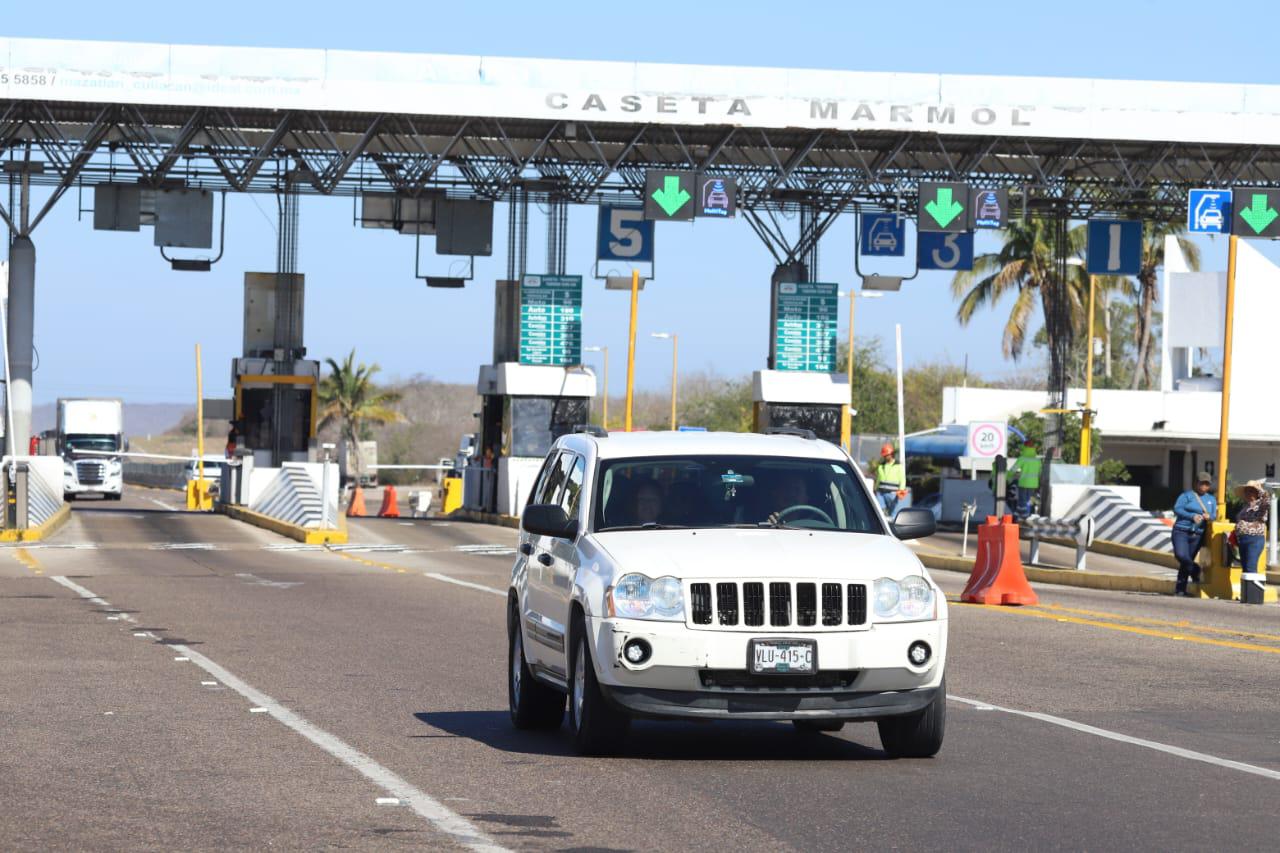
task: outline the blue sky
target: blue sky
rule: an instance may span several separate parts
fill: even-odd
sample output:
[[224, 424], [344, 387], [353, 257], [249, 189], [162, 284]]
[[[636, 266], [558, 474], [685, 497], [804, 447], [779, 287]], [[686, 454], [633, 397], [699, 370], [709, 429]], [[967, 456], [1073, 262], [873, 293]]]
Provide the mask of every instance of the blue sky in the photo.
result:
[[[692, 4], [652, 1], [619, 11], [587, 2], [451, 4], [385, 1], [364, 15], [345, 7], [284, 8], [230, 1], [198, 16], [170, 3], [134, 2], [108, 15], [100, 4], [66, 0], [55, 15], [31, 3], [7, 9], [3, 29], [9, 36], [353, 49], [844, 69], [1280, 83], [1280, 63], [1240, 67], [1223, 59], [1271, 54], [1272, 27], [1239, 27], [1240, 21], [1274, 21], [1272, 4], [1235, 3], [1229, 15], [1205, 15], [1202, 4], [1086, 2], [1054, 6], [1001, 2], [969, 6], [935, 3]], [[194, 398], [193, 342], [203, 344], [207, 397], [227, 394], [231, 359], [241, 349], [242, 273], [275, 268], [275, 198], [229, 196], [226, 255], [210, 274], [171, 272], [150, 242], [152, 234], [94, 232], [72, 193], [33, 234], [37, 250], [36, 401], [81, 394], [119, 395], [134, 401], [182, 401]], [[299, 269], [307, 275], [306, 338], [312, 356], [339, 355], [354, 347], [363, 360], [379, 362], [390, 378], [419, 374], [449, 381], [474, 382], [478, 365], [491, 357], [492, 281], [506, 273], [502, 254], [476, 263], [475, 280], [463, 291], [429, 290], [413, 277], [414, 247], [411, 237], [353, 227], [351, 199], [307, 199], [302, 206]], [[658, 277], [642, 295], [637, 365], [640, 386], [662, 388], [669, 378], [669, 344], [646, 336], [657, 329], [681, 334], [681, 368], [741, 375], [765, 365], [771, 257], [744, 220], [658, 226]], [[948, 274], [925, 272], [899, 295], [859, 303], [858, 334], [892, 340], [894, 323], [902, 322], [907, 362], [968, 359], [971, 370], [994, 378], [1015, 368], [1000, 356], [1001, 310], [986, 312], [965, 330], [956, 325]], [[613, 393], [621, 393], [627, 298], [590, 279], [595, 237], [595, 208], [573, 208], [570, 221], [568, 272], [585, 275], [584, 342], [611, 347]], [[821, 244], [821, 280], [853, 284], [853, 219], [843, 216]], [[530, 272], [540, 271], [543, 223], [531, 216]], [[423, 266], [434, 273], [445, 270], [426, 239]], [[505, 213], [498, 209], [494, 245], [505, 248]], [[1215, 245], [1206, 254], [1206, 269], [1220, 268], [1222, 254]]]

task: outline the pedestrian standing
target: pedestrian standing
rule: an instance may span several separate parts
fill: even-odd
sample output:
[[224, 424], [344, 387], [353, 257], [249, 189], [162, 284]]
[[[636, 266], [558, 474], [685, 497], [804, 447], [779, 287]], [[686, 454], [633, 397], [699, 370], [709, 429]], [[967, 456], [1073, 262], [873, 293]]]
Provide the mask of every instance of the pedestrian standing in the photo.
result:
[[1237, 516], [1234, 534], [1240, 553], [1242, 567], [1245, 572], [1258, 572], [1258, 564], [1265, 547], [1269, 523], [1270, 503], [1262, 480], [1251, 480], [1235, 491], [1245, 504]]
[[905, 469], [897, 460], [894, 446], [890, 443], [885, 443], [881, 450], [881, 457], [874, 470], [875, 476], [875, 490], [877, 499], [886, 515], [892, 519], [900, 501], [907, 496]]
[[1008, 480], [1016, 483], [1014, 490], [1016, 515], [1020, 519], [1030, 516], [1032, 511], [1032, 498], [1039, 492], [1043, 462], [1036, 454], [1036, 447], [1029, 441], [1022, 446], [1019, 457], [1009, 469], [1007, 473]]
[[1206, 471], [1197, 475], [1194, 488], [1181, 494], [1175, 503], [1174, 512], [1176, 519], [1171, 535], [1174, 552], [1178, 562], [1178, 572], [1174, 595], [1188, 596], [1188, 580], [1199, 584], [1202, 579], [1196, 557], [1202, 545], [1208, 525], [1216, 518], [1217, 505], [1214, 496], [1209, 493], [1212, 487], [1212, 479]]

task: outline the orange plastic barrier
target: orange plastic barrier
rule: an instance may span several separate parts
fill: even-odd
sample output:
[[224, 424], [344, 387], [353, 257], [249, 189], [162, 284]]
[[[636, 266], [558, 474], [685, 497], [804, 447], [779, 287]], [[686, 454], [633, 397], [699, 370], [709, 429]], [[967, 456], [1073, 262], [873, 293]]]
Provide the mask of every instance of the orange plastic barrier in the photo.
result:
[[1002, 518], [988, 516], [985, 525], [978, 528], [977, 556], [970, 578], [961, 596], [962, 601], [970, 603], [1001, 605], [1034, 605], [1038, 603], [1038, 597], [1027, 581], [1020, 556], [1019, 526], [1007, 515]]
[[397, 518], [401, 516], [398, 507], [398, 499], [394, 485], [387, 485], [384, 490], [382, 503], [378, 515], [384, 518]]
[[349, 517], [365, 517], [367, 513], [362, 489], [357, 485], [354, 489], [351, 501], [346, 514]]

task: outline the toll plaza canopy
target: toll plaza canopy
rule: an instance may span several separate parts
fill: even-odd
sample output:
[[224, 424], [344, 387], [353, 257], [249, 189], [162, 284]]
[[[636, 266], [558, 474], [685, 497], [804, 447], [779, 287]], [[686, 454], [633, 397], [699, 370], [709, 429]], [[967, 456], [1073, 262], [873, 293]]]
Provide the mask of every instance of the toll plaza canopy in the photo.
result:
[[1280, 183], [1280, 86], [774, 69], [315, 50], [15, 39], [0, 39], [0, 143], [11, 160], [41, 161], [44, 170], [31, 181], [57, 187], [41, 215], [72, 185], [113, 181], [277, 192], [291, 172], [306, 192], [339, 193], [390, 189], [410, 197], [441, 188], [461, 197], [505, 198], [514, 190], [563, 201], [594, 202], [639, 197], [647, 168], [694, 168], [737, 178], [741, 208], [843, 210], [854, 204], [908, 207], [921, 180], [968, 180], [1009, 187], [1026, 208], [1072, 217], [1115, 211], [1170, 217], [1185, 209], [1185, 189], [1196, 186], [1264, 185]]

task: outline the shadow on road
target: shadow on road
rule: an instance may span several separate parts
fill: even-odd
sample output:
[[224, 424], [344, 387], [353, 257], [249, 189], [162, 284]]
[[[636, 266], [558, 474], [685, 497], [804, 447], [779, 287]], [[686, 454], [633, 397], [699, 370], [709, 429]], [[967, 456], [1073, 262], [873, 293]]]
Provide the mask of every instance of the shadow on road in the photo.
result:
[[[879, 743], [876, 729], [870, 724], [849, 723], [839, 735], [798, 733], [789, 723], [720, 721], [704, 723], [634, 721], [626, 741], [614, 757], [656, 760], [789, 761], [839, 760], [890, 760], [883, 751], [848, 739], [853, 738], [868, 743]], [[432, 737], [449, 736], [467, 738], [505, 752], [550, 756], [571, 756], [575, 754], [566, 729], [548, 732], [526, 732], [513, 729], [507, 710], [480, 711], [420, 712], [413, 715], [421, 722], [441, 731], [446, 735], [420, 734], [411, 737]]]

